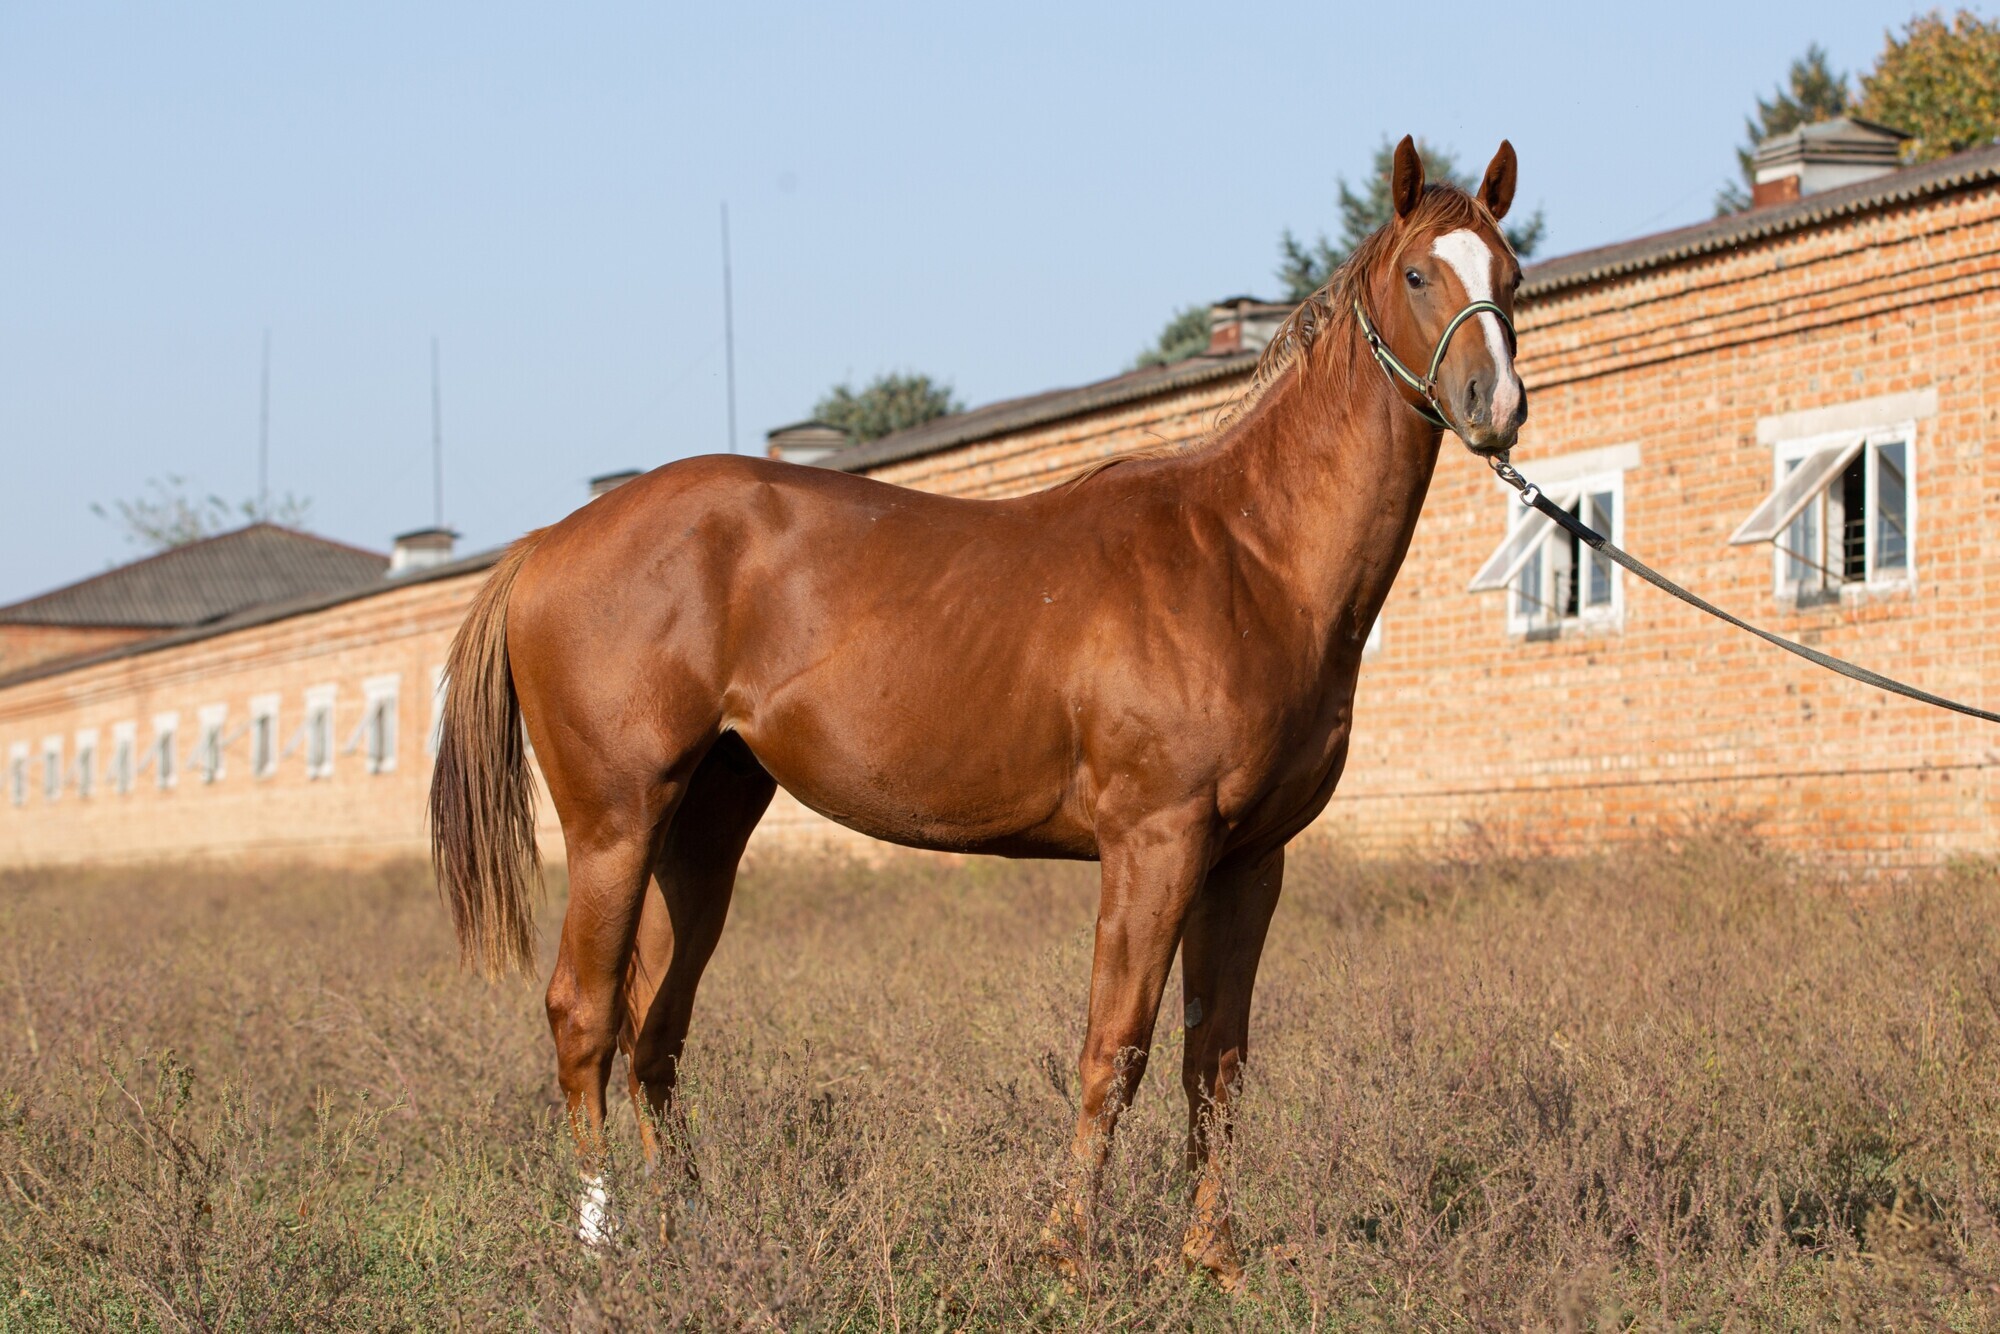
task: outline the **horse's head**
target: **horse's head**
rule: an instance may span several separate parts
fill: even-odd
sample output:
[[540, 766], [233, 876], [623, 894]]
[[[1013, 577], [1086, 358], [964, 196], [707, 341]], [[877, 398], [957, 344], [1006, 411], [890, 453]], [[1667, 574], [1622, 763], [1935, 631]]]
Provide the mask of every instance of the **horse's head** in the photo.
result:
[[1510, 449], [1527, 414], [1525, 390], [1514, 366], [1513, 308], [1522, 268], [1499, 226], [1516, 192], [1517, 162], [1511, 144], [1503, 140], [1473, 197], [1447, 184], [1426, 188], [1422, 163], [1413, 141], [1407, 135], [1397, 147], [1390, 187], [1397, 218], [1384, 229], [1380, 256], [1366, 276], [1369, 312], [1379, 327], [1378, 354], [1391, 353], [1382, 363], [1417, 394], [1476, 454], [1491, 455]]

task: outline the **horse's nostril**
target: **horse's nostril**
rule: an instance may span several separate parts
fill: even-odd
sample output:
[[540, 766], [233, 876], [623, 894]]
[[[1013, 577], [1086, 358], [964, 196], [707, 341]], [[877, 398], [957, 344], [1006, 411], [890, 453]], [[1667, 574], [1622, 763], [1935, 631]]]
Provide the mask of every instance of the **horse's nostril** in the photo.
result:
[[1468, 381], [1465, 397], [1466, 412], [1470, 415], [1476, 415], [1479, 410], [1481, 399], [1479, 384], [1476, 378]]

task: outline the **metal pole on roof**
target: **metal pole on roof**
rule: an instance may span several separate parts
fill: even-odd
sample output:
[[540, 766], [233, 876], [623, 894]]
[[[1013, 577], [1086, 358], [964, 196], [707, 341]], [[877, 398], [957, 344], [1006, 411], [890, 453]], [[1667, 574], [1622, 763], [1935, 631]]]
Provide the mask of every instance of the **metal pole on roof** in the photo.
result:
[[721, 223], [726, 383], [729, 453], [736, 454], [736, 398], [733, 347], [733, 302], [728, 208], [725, 200], [721, 205]]
[[269, 414], [270, 386], [270, 332], [268, 327], [263, 330], [260, 382], [260, 401], [257, 518], [261, 521], [268, 520], [270, 513], [268, 496]]
[[431, 383], [433, 442], [434, 528], [444, 528], [443, 494], [444, 472], [442, 447], [440, 354], [438, 338], [434, 335], [431, 341]]

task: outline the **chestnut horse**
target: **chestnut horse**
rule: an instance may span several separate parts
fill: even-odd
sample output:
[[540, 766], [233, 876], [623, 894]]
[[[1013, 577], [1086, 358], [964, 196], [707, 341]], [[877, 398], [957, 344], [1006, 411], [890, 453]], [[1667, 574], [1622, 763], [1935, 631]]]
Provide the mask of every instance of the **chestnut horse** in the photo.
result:
[[510, 548], [479, 594], [449, 653], [449, 690], [430, 804], [434, 859], [466, 956], [493, 971], [535, 967], [532, 890], [539, 875], [524, 724], [566, 838], [571, 893], [547, 1000], [561, 1083], [586, 1170], [580, 1233], [593, 1241], [605, 1226], [601, 1139], [608, 1072], [622, 1047], [640, 1110], [667, 1116], [697, 985], [723, 927], [740, 857], [776, 786], [849, 829], [913, 848], [1100, 861], [1101, 884], [1074, 1150], [1081, 1169], [1043, 1239], [1058, 1264], [1073, 1265], [1116, 1120], [1142, 1074], [1175, 951], [1182, 954], [1190, 1168], [1196, 1179], [1185, 1261], [1231, 1284], [1242, 1275], [1217, 1165], [1247, 1044], [1253, 981], [1282, 880], [1286, 844], [1326, 806], [1344, 764], [1363, 644], [1408, 548], [1447, 424], [1478, 454], [1506, 451], [1526, 413], [1510, 335], [1518, 264], [1498, 226], [1515, 192], [1516, 156], [1503, 142], [1475, 195], [1425, 179], [1406, 137], [1391, 176], [1395, 214], [1281, 330], [1234, 419], [1195, 447], [1121, 460], [1047, 492], [992, 502], [939, 497], [828, 470], [722, 455], [681, 460], [629, 483]]

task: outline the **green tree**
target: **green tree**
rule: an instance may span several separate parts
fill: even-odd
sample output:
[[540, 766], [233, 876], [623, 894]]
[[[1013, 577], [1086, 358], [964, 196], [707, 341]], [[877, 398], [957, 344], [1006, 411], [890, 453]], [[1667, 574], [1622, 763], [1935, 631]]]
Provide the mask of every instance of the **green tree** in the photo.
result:
[[[1363, 188], [1357, 191], [1343, 176], [1338, 181], [1338, 205], [1341, 227], [1337, 242], [1323, 234], [1308, 244], [1286, 229], [1280, 238], [1280, 266], [1276, 273], [1288, 300], [1301, 301], [1329, 281], [1334, 271], [1359, 243], [1393, 216], [1390, 183], [1396, 145], [1385, 137], [1373, 158], [1372, 171]], [[1419, 139], [1416, 144], [1427, 182], [1449, 182], [1471, 193], [1479, 185], [1475, 177], [1460, 172], [1455, 153]], [[1502, 230], [1518, 255], [1529, 257], [1542, 241], [1546, 228], [1544, 214], [1539, 207], [1529, 218]]]
[[199, 541], [250, 522], [269, 522], [288, 527], [302, 527], [309, 520], [311, 500], [287, 494], [273, 504], [247, 500], [232, 504], [213, 494], [203, 496], [190, 494], [186, 477], [172, 475], [148, 479], [145, 493], [135, 499], [114, 501], [109, 508], [99, 502], [91, 505], [92, 512], [118, 526], [128, 542], [150, 553]]
[[1938, 11], [1912, 18], [1900, 39], [1890, 34], [1872, 72], [1862, 76], [1858, 110], [1862, 116], [1908, 132], [1913, 137], [1904, 150], [1909, 162], [1928, 161], [1993, 141], [2000, 133], [2000, 21], [1987, 22], [1962, 9], [1948, 23]]
[[1759, 146], [1772, 137], [1787, 133], [1803, 125], [1818, 123], [1845, 114], [1852, 106], [1846, 75], [1835, 73], [1830, 67], [1826, 51], [1816, 43], [1809, 46], [1804, 56], [1792, 61], [1785, 84], [1777, 88], [1772, 99], [1756, 98], [1756, 113], [1745, 120], [1746, 142], [1736, 150], [1742, 181], [1727, 183], [1716, 195], [1717, 216], [1744, 211], [1750, 207], [1754, 173], [1754, 157]]
[[844, 383], [832, 389], [814, 406], [814, 419], [841, 428], [855, 443], [867, 442], [964, 409], [953, 396], [950, 386], [934, 382], [929, 376], [917, 373], [885, 373], [858, 391]]
[[1162, 329], [1155, 343], [1141, 352], [1135, 360], [1134, 369], [1170, 364], [1201, 353], [1208, 346], [1210, 335], [1210, 316], [1207, 306], [1191, 305], [1177, 312]]

